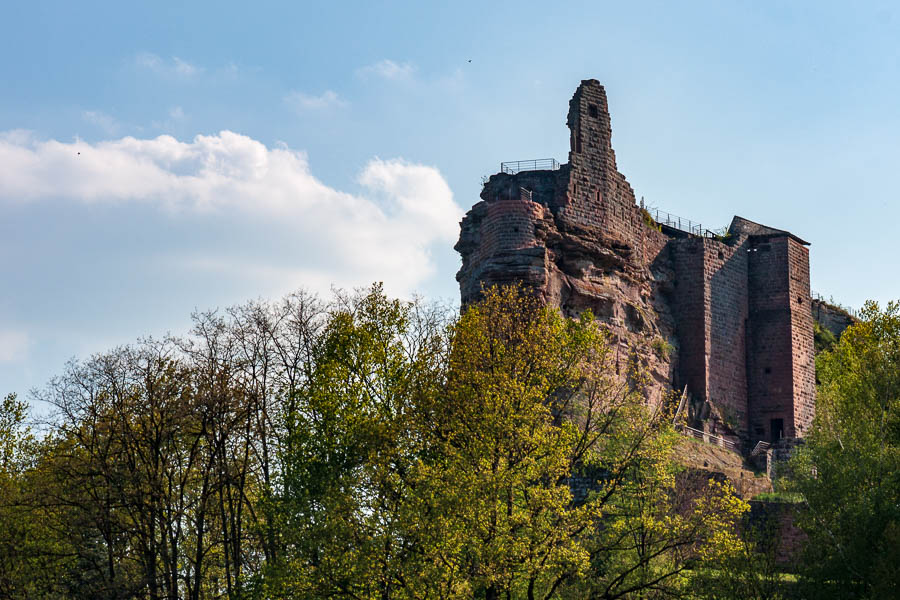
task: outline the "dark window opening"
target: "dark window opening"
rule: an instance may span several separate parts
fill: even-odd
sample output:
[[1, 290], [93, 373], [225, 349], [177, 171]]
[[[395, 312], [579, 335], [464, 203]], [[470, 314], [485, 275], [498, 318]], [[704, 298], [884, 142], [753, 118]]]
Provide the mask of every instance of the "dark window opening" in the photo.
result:
[[576, 153], [581, 153], [582, 151], [582, 136], [580, 131], [579, 131], [576, 136]]
[[598, 111], [597, 106], [593, 104], [589, 104], [588, 109], [589, 116], [593, 118], [597, 118], [598, 116]]
[[765, 367], [764, 369], [764, 373], [767, 374], [771, 374], [771, 367]]
[[797, 297], [797, 302], [798, 304], [802, 304], [802, 297], [800, 296]]
[[519, 231], [519, 227], [514, 227], [513, 230], [514, 232], [518, 233]]
[[718, 253], [718, 257], [720, 260], [724, 259], [724, 255], [722, 251], [719, 251]]
[[764, 428], [760, 427], [756, 427], [755, 430], [754, 429], [756, 435], [761, 437], [762, 436], [764, 435]]
[[771, 419], [770, 424], [771, 442], [777, 442], [784, 437], [784, 432], [783, 419]]

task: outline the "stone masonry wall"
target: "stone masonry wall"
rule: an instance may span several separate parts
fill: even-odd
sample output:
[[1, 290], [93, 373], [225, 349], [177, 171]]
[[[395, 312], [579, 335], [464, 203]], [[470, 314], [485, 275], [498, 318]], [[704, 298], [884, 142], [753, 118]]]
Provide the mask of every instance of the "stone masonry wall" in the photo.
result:
[[746, 361], [746, 329], [748, 310], [748, 254], [743, 243], [727, 244], [711, 239], [704, 239], [704, 275], [708, 282], [708, 311], [710, 323], [709, 338], [709, 400], [720, 412], [725, 421], [734, 432], [746, 439], [749, 432]]
[[803, 437], [811, 425], [815, 414], [815, 351], [812, 333], [813, 329], [809, 276], [809, 249], [792, 238], [789, 238], [787, 247], [789, 290], [789, 302], [791, 317], [791, 350], [793, 391], [792, 398], [794, 431], [791, 437]]
[[[552, 219], [547, 206], [555, 195], [561, 173], [557, 171], [532, 171], [513, 175], [499, 174], [492, 177], [482, 192], [483, 201], [475, 205], [461, 224], [461, 236], [455, 248], [461, 253], [463, 264], [456, 278], [460, 281], [462, 302], [466, 303], [478, 300], [483, 286], [519, 283], [539, 289], [548, 285], [546, 239], [546, 222]], [[530, 193], [522, 193], [524, 187]]]
[[752, 440], [778, 441], [773, 420], [781, 419], [783, 437], [794, 437], [792, 331], [788, 258], [789, 236], [751, 238], [749, 248], [749, 303], [748, 386]]
[[595, 80], [585, 80], [570, 101], [567, 123], [570, 129], [570, 141], [569, 164], [571, 169], [566, 202], [560, 214], [561, 221], [572, 227], [596, 231], [611, 244], [636, 253], [635, 260], [642, 261], [642, 237], [643, 221], [635, 201], [633, 189], [617, 168], [614, 150], [611, 145], [611, 125], [605, 89]]
[[680, 388], [686, 385], [690, 394], [705, 401], [709, 397], [708, 366], [709, 349], [708, 342], [709, 321], [707, 307], [707, 287], [704, 275], [704, 247], [703, 240], [698, 238], [687, 238], [671, 242], [671, 253], [675, 274], [675, 281], [673, 297], [673, 309], [677, 325], [676, 330], [679, 346], [680, 381], [675, 384]]
[[820, 326], [829, 331], [838, 339], [845, 329], [854, 324], [855, 318], [843, 308], [832, 305], [821, 299], [812, 298], [812, 314], [814, 322], [818, 322]]
[[680, 374], [694, 399], [710, 402], [731, 430], [745, 438], [748, 433], [746, 358], [747, 286], [747, 254], [744, 242], [728, 244], [714, 239], [693, 237], [671, 240], [671, 245], [677, 284], [674, 302], [680, 351]]
[[747, 525], [755, 529], [761, 540], [760, 545], [764, 551], [771, 552], [776, 563], [784, 567], [788, 567], [795, 561], [808, 538], [804, 532], [796, 525], [797, 505], [786, 503], [751, 500]]

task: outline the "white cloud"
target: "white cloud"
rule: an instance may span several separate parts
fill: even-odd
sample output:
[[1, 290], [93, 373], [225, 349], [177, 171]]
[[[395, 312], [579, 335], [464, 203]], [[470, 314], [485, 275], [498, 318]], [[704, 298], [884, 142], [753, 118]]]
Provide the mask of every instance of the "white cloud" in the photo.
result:
[[361, 68], [358, 72], [361, 76], [366, 77], [375, 76], [384, 79], [397, 81], [402, 80], [408, 80], [412, 78], [415, 72], [415, 66], [408, 62], [398, 63], [389, 59], [384, 59], [376, 63]]
[[320, 95], [311, 95], [296, 91], [292, 92], [285, 96], [284, 101], [295, 110], [299, 112], [303, 112], [313, 110], [321, 110], [346, 106], [347, 102], [338, 96], [334, 91], [327, 90]]
[[134, 60], [135, 64], [140, 67], [161, 75], [174, 76], [186, 79], [192, 78], [201, 73], [204, 69], [178, 57], [173, 56], [170, 60], [166, 60], [155, 54], [147, 52], [144, 52], [137, 55]]
[[85, 121], [94, 125], [100, 129], [107, 135], [114, 135], [120, 130], [120, 124], [115, 118], [100, 111], [83, 111], [82, 116]]
[[256, 230], [289, 242], [296, 257], [278, 264], [257, 252], [251, 259], [253, 245], [266, 245], [269, 239], [246, 240], [230, 251], [231, 258], [199, 250], [183, 267], [209, 271], [227, 265], [228, 271], [249, 273], [258, 270], [257, 277], [288, 278], [287, 289], [317, 278], [344, 285], [378, 280], [391, 281], [395, 290], [410, 290], [434, 271], [429, 248], [434, 243], [450, 244], [456, 238], [462, 211], [455, 203], [450, 188], [437, 169], [400, 160], [371, 160], [358, 177], [364, 192], [355, 195], [326, 186], [311, 173], [305, 154], [285, 146], [270, 148], [252, 138], [228, 131], [183, 142], [166, 135], [150, 139], [123, 138], [95, 143], [39, 140], [22, 131], [0, 133], [0, 203], [54, 202], [155, 206], [171, 214], [257, 225]]
[[159, 56], [152, 53], [144, 52], [138, 54], [135, 58], [135, 63], [139, 66], [153, 70], [157, 70], [162, 68], [162, 60]]
[[185, 77], [190, 77], [198, 73], [198, 68], [195, 66], [177, 57], [173, 57], [172, 62], [174, 71], [178, 74]]
[[20, 331], [4, 330], [0, 330], [0, 362], [9, 362], [21, 360], [25, 357], [29, 343], [29, 339], [26, 333]]

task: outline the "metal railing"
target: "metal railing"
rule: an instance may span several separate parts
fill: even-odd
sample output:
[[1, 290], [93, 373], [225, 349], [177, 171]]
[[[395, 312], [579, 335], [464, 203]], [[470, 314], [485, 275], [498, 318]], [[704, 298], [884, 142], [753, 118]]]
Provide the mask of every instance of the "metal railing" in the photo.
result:
[[770, 442], [759, 441], [756, 445], [752, 451], [750, 456], [753, 457], [766, 452], [771, 446]]
[[560, 164], [556, 159], [550, 158], [545, 159], [539, 159], [519, 161], [515, 161], [501, 162], [501, 172], [507, 174], [513, 175], [523, 171], [546, 170], [559, 170]]
[[703, 228], [702, 224], [693, 221], [658, 209], [645, 209], [654, 220], [658, 224], [682, 231], [697, 236], [714, 238], [718, 235], [710, 230]]
[[816, 300], [842, 310], [846, 312], [856, 319], [860, 319], [860, 311], [852, 307], [842, 305], [836, 301], [831, 297], [827, 298], [814, 290], [811, 290], [810, 295], [812, 300]]
[[725, 438], [686, 426], [682, 425], [677, 427], [677, 428], [683, 435], [701, 440], [705, 442], [736, 451], [740, 451], [738, 445], [734, 442]]

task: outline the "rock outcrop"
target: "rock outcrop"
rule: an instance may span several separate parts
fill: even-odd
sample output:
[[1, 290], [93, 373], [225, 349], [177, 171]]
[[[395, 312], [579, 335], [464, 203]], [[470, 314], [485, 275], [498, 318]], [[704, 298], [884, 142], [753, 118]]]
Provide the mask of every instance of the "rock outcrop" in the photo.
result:
[[814, 355], [807, 243], [793, 234], [736, 217], [725, 234], [714, 234], [693, 223], [647, 211], [636, 203], [633, 189], [617, 168], [605, 90], [595, 79], [581, 83], [569, 104], [567, 123], [570, 131], [568, 162], [560, 165], [553, 160], [506, 164], [486, 181], [479, 201], [463, 219], [457, 248], [463, 259], [458, 276], [463, 304], [476, 300], [485, 286], [519, 282], [570, 317], [590, 310], [611, 334], [623, 378], [631, 359], [638, 360], [653, 380], [646, 393], [653, 403], [687, 389], [694, 426], [728, 439], [749, 451], [758, 441], [802, 437], [814, 416]]
[[811, 308], [814, 320], [824, 329], [829, 331], [833, 335], [835, 339], [839, 339], [844, 330], [856, 322], [856, 319], [847, 310], [843, 308], [817, 298], [812, 300]]
[[569, 123], [573, 130], [573, 145], [569, 163], [556, 168], [502, 172], [489, 177], [480, 196], [482, 200], [471, 209], [461, 223], [461, 235], [456, 247], [464, 262], [458, 274], [463, 304], [478, 299], [483, 286], [522, 283], [535, 291], [547, 304], [559, 307], [566, 316], [576, 317], [588, 309], [609, 329], [616, 347], [619, 371], [624, 374], [631, 358], [638, 360], [654, 380], [647, 389], [648, 397], [655, 402], [671, 392], [677, 365], [675, 322], [664, 294], [671, 293], [674, 274], [669, 260], [654, 260], [669, 240], [658, 228], [645, 225], [645, 218], [636, 204], [632, 188], [616, 169], [604, 89], [594, 81], [581, 87], [570, 104]]

